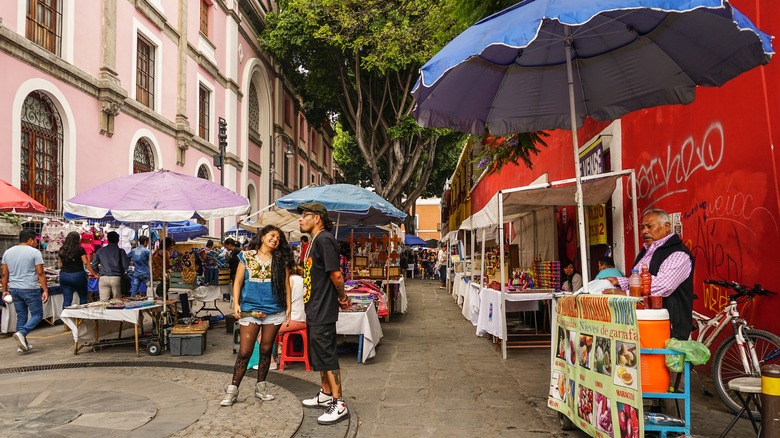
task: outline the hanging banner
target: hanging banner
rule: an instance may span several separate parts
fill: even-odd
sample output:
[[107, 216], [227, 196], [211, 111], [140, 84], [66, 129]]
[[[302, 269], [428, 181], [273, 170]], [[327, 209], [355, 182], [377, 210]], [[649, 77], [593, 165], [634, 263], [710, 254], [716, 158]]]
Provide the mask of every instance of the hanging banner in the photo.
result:
[[589, 239], [589, 246], [607, 244], [607, 234], [606, 230], [607, 228], [606, 213], [607, 209], [605, 204], [599, 204], [587, 207]]
[[644, 436], [639, 342], [639, 332], [636, 316], [636, 304], [638, 300], [629, 297], [604, 295], [600, 296], [561, 297], [557, 302], [557, 343], [552, 365], [548, 407], [565, 414], [578, 428], [595, 437], [626, 438], [637, 438]]

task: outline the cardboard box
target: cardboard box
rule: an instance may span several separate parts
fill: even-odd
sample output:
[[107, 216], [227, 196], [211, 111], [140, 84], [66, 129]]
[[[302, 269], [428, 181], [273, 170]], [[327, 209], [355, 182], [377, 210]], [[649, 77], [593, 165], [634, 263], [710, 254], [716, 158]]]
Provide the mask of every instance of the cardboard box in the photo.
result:
[[172, 357], [173, 356], [198, 356], [202, 355], [206, 347], [206, 340], [207, 332], [200, 334], [171, 334], [169, 337], [169, 344]]

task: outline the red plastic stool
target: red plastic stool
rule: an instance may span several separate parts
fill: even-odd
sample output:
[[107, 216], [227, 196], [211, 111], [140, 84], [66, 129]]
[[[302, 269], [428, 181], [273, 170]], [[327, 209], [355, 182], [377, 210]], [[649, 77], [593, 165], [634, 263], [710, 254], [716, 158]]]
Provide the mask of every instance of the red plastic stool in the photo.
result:
[[[304, 362], [306, 371], [311, 371], [311, 368], [308, 356], [308, 348], [307, 329], [302, 329], [283, 333], [277, 337], [277, 344], [281, 343], [280, 356], [278, 362], [279, 370], [284, 370], [285, 363], [298, 362]], [[294, 346], [290, 337], [295, 335], [302, 336], [303, 346], [303, 352], [294, 352]]]

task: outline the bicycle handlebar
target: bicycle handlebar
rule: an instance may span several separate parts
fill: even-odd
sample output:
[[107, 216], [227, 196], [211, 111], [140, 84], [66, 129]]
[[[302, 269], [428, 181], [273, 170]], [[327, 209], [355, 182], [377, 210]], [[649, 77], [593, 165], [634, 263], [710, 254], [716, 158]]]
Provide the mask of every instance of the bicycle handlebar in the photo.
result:
[[733, 282], [729, 282], [718, 280], [703, 280], [707, 284], [713, 284], [731, 289], [737, 292], [737, 294], [732, 295], [733, 299], [742, 296], [747, 296], [751, 298], [755, 296], [763, 296], [778, 295], [774, 292], [762, 288], [760, 284], [756, 284], [751, 288], [745, 285], [742, 285], [734, 281]]

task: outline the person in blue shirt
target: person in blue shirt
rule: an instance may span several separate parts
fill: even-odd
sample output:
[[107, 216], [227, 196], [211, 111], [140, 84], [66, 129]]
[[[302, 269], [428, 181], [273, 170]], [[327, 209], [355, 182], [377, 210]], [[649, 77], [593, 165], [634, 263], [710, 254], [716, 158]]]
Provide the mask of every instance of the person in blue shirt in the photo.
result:
[[625, 277], [624, 273], [615, 267], [615, 264], [613, 258], [608, 256], [603, 256], [598, 261], [598, 265], [599, 271], [595, 278], [596, 279], [604, 279], [608, 277]]
[[266, 378], [270, 367], [273, 344], [282, 323], [291, 321], [291, 301], [290, 270], [293, 265], [292, 252], [283, 232], [275, 226], [267, 225], [257, 233], [249, 245], [249, 249], [241, 252], [233, 286], [233, 312], [239, 323], [240, 329], [240, 344], [231, 382], [226, 389], [225, 398], [220, 402], [220, 406], [230, 406], [237, 401], [240, 384], [244, 376], [256, 342], [260, 342], [260, 359], [254, 396], [264, 401], [272, 400], [274, 396], [269, 393]]
[[130, 290], [130, 296], [135, 297], [138, 293], [140, 284], [149, 281], [150, 277], [149, 261], [151, 253], [147, 246], [149, 241], [148, 237], [144, 235], [138, 237], [138, 246], [130, 252], [129, 257], [133, 263], [134, 269], [131, 279], [132, 282]]

